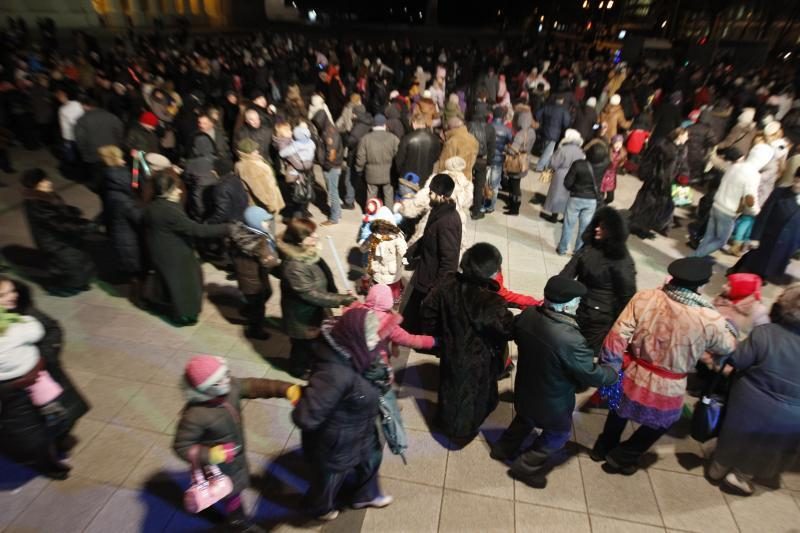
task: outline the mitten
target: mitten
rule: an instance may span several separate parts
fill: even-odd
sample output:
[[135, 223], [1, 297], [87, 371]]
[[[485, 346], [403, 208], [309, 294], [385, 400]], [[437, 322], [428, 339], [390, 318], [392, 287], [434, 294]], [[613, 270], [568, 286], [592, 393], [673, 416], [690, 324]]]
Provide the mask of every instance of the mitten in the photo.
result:
[[296, 405], [299, 401], [302, 395], [302, 389], [299, 385], [295, 384], [290, 387], [286, 390], [285, 396], [287, 400], [289, 400], [292, 405]]
[[216, 445], [209, 448], [208, 453], [208, 459], [210, 464], [231, 463], [236, 455], [236, 446], [232, 443], [223, 443], [225, 444]]

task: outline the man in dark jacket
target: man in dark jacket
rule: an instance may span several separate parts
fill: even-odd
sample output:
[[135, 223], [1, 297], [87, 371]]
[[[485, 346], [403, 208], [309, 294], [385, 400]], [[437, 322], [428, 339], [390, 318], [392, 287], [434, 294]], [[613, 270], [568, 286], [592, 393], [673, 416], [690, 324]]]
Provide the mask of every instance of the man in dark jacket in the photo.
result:
[[[513, 337], [519, 348], [518, 366], [515, 381], [515, 417], [498, 442], [491, 447], [491, 458], [504, 461], [516, 458], [511, 466], [511, 474], [519, 480], [534, 485], [543, 483], [537, 473], [552, 455], [560, 450], [570, 438], [576, 390], [579, 386], [609, 386], [617, 381], [617, 373], [612, 367], [593, 363], [594, 353], [580, 333], [575, 314], [582, 296], [586, 294], [586, 288], [581, 283], [558, 274], [549, 280], [544, 289], [545, 302], [542, 307], [528, 307], [515, 321]], [[530, 448], [517, 457], [520, 446], [536, 427], [542, 430]]]
[[412, 119], [413, 131], [409, 132], [401, 139], [395, 159], [395, 167], [399, 176], [405, 176], [408, 172], [413, 173], [420, 177], [419, 188], [423, 187], [432, 173], [434, 165], [438, 159], [442, 148], [442, 144], [438, 137], [432, 133], [425, 126], [424, 118], [420, 115], [415, 115]]
[[258, 145], [258, 151], [264, 158], [269, 158], [270, 151], [272, 144], [272, 139], [273, 133], [271, 128], [262, 121], [260, 111], [254, 108], [250, 108], [245, 113], [244, 122], [236, 133], [236, 143], [246, 138], [255, 141]]
[[159, 141], [156, 132], [158, 125], [158, 117], [153, 113], [148, 111], [141, 114], [137, 123], [132, 126], [129, 130], [126, 137], [126, 145], [128, 152], [137, 151], [147, 153], [159, 153]]
[[324, 109], [320, 109], [313, 117], [312, 121], [319, 135], [314, 140], [316, 151], [316, 161], [322, 168], [326, 183], [328, 195], [328, 206], [330, 210], [328, 217], [321, 225], [326, 226], [337, 224], [341, 217], [341, 201], [339, 195], [339, 179], [342, 171], [344, 147], [340, 133], [328, 116]]
[[213, 194], [213, 211], [204, 222], [210, 224], [218, 224], [243, 221], [243, 214], [249, 203], [249, 197], [240, 178], [233, 171], [232, 161], [225, 159], [217, 159], [214, 163], [214, 171], [220, 179], [214, 187]]
[[507, 111], [504, 106], [496, 106], [493, 111], [493, 115], [492, 126], [494, 130], [495, 145], [493, 156], [490, 160], [490, 165], [487, 180], [492, 191], [492, 195], [484, 211], [486, 213], [492, 213], [495, 209], [498, 193], [501, 183], [503, 172], [503, 166], [506, 148], [513, 140], [513, 132], [504, 122]]
[[570, 193], [570, 197], [567, 203], [561, 238], [557, 246], [557, 253], [565, 256], [576, 225], [578, 234], [574, 249], [575, 253], [583, 246], [582, 235], [592, 218], [601, 197], [599, 190], [602, 177], [609, 164], [608, 151], [607, 145], [603, 141], [598, 141], [587, 149], [587, 159], [573, 162], [564, 180], [564, 186]]
[[392, 163], [397, 152], [400, 140], [386, 130], [386, 118], [382, 115], [375, 115], [373, 131], [364, 136], [358, 144], [355, 165], [355, 170], [361, 174], [363, 170], [367, 187], [367, 199], [378, 197], [379, 188], [383, 188], [383, 205], [392, 206], [394, 201], [394, 190], [391, 180], [391, 173]]
[[689, 167], [691, 183], [700, 183], [703, 178], [708, 157], [711, 149], [717, 144], [718, 140], [711, 125], [712, 119], [710, 110], [704, 110], [700, 116], [699, 121], [688, 128], [689, 138], [687, 142], [687, 159]]
[[556, 147], [564, 132], [570, 125], [572, 121], [569, 111], [565, 105], [563, 96], [558, 96], [550, 102], [536, 111], [535, 117], [541, 128], [541, 133], [545, 142], [543, 150], [536, 167], [536, 172], [541, 172], [547, 167]]
[[595, 137], [595, 127], [598, 122], [598, 115], [595, 107], [597, 103], [596, 97], [589, 97], [585, 104], [577, 107], [572, 127], [580, 133], [585, 142]]
[[97, 102], [90, 96], [85, 96], [80, 100], [85, 112], [77, 121], [74, 129], [76, 144], [80, 155], [87, 168], [89, 188], [96, 192], [101, 190], [103, 172], [103, 166], [97, 150], [102, 146], [109, 145], [124, 146], [124, 127], [120, 119], [108, 111], [97, 106]]
[[473, 169], [473, 201], [471, 209], [471, 218], [475, 220], [483, 218], [484, 188], [486, 181], [488, 163], [494, 159], [495, 141], [495, 127], [488, 122], [488, 108], [480, 103], [476, 106], [472, 121], [468, 125], [468, 131], [478, 140], [478, 154]]
[[347, 137], [347, 171], [345, 179], [345, 201], [343, 205], [343, 209], [353, 209], [355, 202], [355, 191], [353, 185], [354, 179], [357, 174], [355, 170], [355, 164], [357, 148], [361, 139], [371, 131], [373, 123], [373, 118], [367, 111], [364, 105], [360, 104], [353, 107], [353, 125]]

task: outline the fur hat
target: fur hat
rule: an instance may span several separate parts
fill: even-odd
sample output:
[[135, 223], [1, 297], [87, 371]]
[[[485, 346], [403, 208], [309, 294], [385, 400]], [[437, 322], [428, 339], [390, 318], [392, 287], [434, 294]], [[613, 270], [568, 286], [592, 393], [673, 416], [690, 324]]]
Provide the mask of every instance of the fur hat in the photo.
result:
[[395, 216], [389, 207], [385, 206], [381, 206], [372, 218], [372, 221], [376, 221], [380, 220], [395, 225]]
[[748, 107], [743, 109], [738, 118], [737, 121], [742, 124], [749, 124], [753, 122], [755, 117], [756, 112], [755, 108]]
[[800, 283], [794, 283], [787, 288], [775, 301], [770, 313], [770, 318], [772, 322], [791, 327], [796, 330], [800, 329]]
[[145, 160], [149, 167], [151, 172], [155, 172], [166, 169], [171, 168], [172, 165], [170, 161], [167, 157], [157, 153], [147, 153], [145, 156]]
[[578, 144], [579, 146], [583, 144], [583, 140], [581, 134], [575, 129], [570, 128], [565, 131], [564, 136], [561, 142], [563, 144]]
[[464, 254], [460, 263], [460, 268], [463, 274], [474, 278], [487, 280], [492, 278], [501, 268], [502, 258], [500, 251], [494, 245], [484, 242], [480, 242], [470, 247]]
[[255, 152], [259, 149], [259, 144], [251, 138], [243, 138], [237, 142], [237, 150], [243, 154], [247, 154]]
[[441, 196], [450, 197], [455, 189], [455, 181], [447, 174], [441, 173], [435, 175], [431, 180], [429, 187], [430, 191]]
[[596, 97], [592, 97], [589, 97], [586, 102], [586, 106], [590, 107], [595, 108], [597, 104], [597, 100]]
[[466, 168], [466, 162], [462, 157], [458, 156], [454, 156], [445, 160], [445, 167], [447, 171], [456, 172], [463, 172]]
[[620, 105], [621, 101], [621, 99], [620, 95], [616, 94], [615, 94], [611, 96], [610, 101], [609, 100], [610, 105]]
[[373, 215], [377, 213], [379, 209], [384, 205], [381, 200], [377, 198], [372, 198], [367, 201], [366, 204], [365, 214], [369, 215]]

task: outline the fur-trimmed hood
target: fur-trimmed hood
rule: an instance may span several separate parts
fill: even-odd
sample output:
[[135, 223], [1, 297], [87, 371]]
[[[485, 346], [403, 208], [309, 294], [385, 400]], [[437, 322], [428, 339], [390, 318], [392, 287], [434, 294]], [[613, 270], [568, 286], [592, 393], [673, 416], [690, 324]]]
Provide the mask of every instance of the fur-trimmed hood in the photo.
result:
[[[629, 233], [628, 225], [623, 217], [615, 208], [605, 206], [597, 210], [592, 220], [586, 229], [582, 236], [583, 242], [592, 246], [603, 250], [605, 256], [612, 259], [620, 259], [626, 257], [629, 253], [626, 244]], [[603, 225], [607, 232], [607, 238], [602, 241], [596, 241], [594, 236], [595, 230], [599, 224]]]
[[320, 258], [319, 248], [314, 248], [308, 249], [301, 246], [286, 243], [281, 236], [277, 241], [276, 245], [280, 253], [284, 256], [286, 260], [297, 260], [305, 263], [312, 264], [318, 262]]
[[800, 334], [800, 283], [794, 283], [786, 289], [775, 301], [770, 312], [770, 318], [772, 322], [785, 326]]

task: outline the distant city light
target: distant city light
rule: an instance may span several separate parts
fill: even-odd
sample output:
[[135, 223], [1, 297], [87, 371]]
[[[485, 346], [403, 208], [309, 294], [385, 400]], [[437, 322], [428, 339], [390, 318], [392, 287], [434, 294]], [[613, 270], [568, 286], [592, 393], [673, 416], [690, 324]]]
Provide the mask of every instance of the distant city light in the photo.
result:
[[553, 25], [554, 30], [556, 27], [557, 29], [558, 23], [556, 20]]
[[604, 3], [602, 0], [599, 5], [599, 8], [602, 9], [604, 8]]
[[418, 15], [420, 19], [421, 21], [423, 17], [423, 13], [420, 11], [418, 14]]
[[540, 22], [544, 22], [545, 17], [544, 16], [543, 14], [540, 18]]
[[588, 0], [584, 0], [582, 7], [585, 9], [589, 9], [590, 5]]
[[661, 25], [661, 27], [662, 29], [666, 27], [667, 23], [667, 20], [664, 20]]
[[783, 57], [784, 60], [788, 60], [791, 56], [792, 54], [791, 52], [787, 52]]
[[622, 40], [626, 37], [627, 31], [625, 30], [621, 30], [618, 35], [618, 39], [621, 40]]
[[608, 0], [607, 5], [606, 3], [606, 8], [608, 9], [612, 9], [614, 5], [614, 0]]
[[587, 30], [591, 30], [591, 29], [593, 25], [593, 24], [590, 20], [587, 24], [586, 28]]
[[308, 20], [311, 22], [315, 22], [317, 18], [317, 14], [315, 10], [310, 10], [308, 13]]
[[542, 32], [543, 30], [543, 25], [541, 24], [539, 24], [538, 28], [538, 32]]

